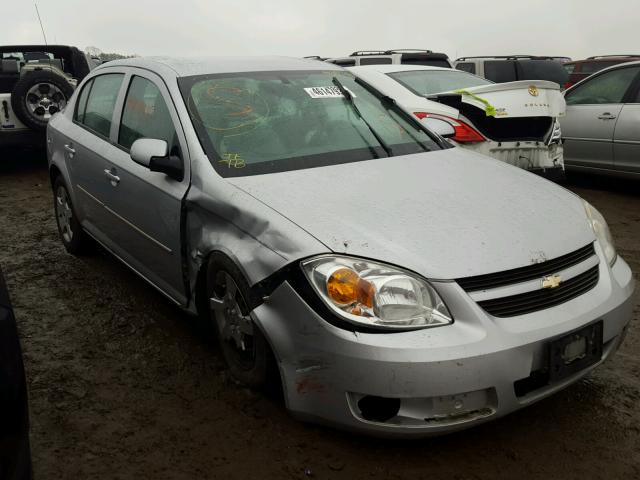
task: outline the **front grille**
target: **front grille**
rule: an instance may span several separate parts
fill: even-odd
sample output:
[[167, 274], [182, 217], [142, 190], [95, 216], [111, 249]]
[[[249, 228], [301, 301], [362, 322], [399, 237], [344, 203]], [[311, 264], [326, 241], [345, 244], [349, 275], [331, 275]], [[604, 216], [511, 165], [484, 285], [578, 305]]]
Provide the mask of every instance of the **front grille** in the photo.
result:
[[520, 294], [478, 302], [478, 305], [490, 314], [496, 317], [511, 317], [549, 308], [564, 303], [585, 293], [595, 287], [599, 278], [599, 267], [596, 265], [585, 272], [564, 282], [558, 287], [554, 289], [540, 289]]
[[490, 289], [522, 282], [554, 274], [584, 261], [595, 254], [593, 243], [582, 248], [557, 258], [528, 266], [495, 273], [463, 278], [455, 280], [465, 291], [470, 292]]

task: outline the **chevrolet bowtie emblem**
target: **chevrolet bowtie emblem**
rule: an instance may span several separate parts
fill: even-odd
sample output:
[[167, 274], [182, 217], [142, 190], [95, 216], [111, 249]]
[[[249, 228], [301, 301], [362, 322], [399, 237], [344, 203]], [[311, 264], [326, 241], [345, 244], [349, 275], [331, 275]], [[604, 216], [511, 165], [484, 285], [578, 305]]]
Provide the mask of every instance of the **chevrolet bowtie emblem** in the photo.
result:
[[531, 85], [528, 89], [528, 93], [532, 96], [537, 97], [539, 94], [539, 92], [536, 86], [535, 85]]
[[558, 275], [552, 275], [550, 276], [544, 277], [542, 280], [542, 288], [547, 289], [552, 289], [556, 288], [560, 286], [562, 282], [562, 278]]

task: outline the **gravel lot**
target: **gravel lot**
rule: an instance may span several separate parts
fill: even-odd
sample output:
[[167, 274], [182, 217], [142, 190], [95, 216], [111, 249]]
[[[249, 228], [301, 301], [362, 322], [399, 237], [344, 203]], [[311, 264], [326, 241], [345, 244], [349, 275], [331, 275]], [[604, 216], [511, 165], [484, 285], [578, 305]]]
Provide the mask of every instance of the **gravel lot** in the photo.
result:
[[[449, 478], [460, 479], [533, 478], [640, 478], [640, 308], [636, 307], [627, 341], [613, 360], [567, 390], [505, 418], [458, 434], [423, 441], [401, 442], [373, 440], [291, 420], [278, 397], [253, 393], [230, 382], [214, 347], [204, 339], [194, 322], [105, 252], [78, 259], [65, 253], [57, 235], [45, 159], [35, 152], [0, 152], [0, 260], [11, 292], [22, 338], [31, 401], [33, 458], [36, 478], [43, 479], [367, 478]], [[640, 273], [640, 186], [625, 181], [577, 178], [568, 187], [593, 203], [608, 219], [619, 249], [638, 277]]]

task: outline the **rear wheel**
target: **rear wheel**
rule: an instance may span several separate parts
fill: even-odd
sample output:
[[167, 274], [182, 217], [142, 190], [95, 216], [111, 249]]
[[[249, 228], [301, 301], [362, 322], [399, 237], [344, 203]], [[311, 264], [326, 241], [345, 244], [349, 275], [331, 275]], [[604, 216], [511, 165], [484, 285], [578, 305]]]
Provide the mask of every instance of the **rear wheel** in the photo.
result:
[[53, 185], [54, 195], [54, 206], [57, 224], [60, 237], [65, 248], [70, 253], [76, 255], [84, 253], [88, 251], [91, 244], [91, 240], [81, 227], [74, 210], [68, 190], [61, 176], [58, 176], [55, 180]]
[[255, 389], [260, 389], [267, 386], [269, 374], [273, 360], [269, 346], [264, 336], [247, 311], [248, 285], [237, 269], [229, 265], [223, 265], [214, 262], [210, 264], [207, 284], [208, 298], [210, 310], [209, 317], [213, 324], [222, 355], [233, 377], [241, 383]]

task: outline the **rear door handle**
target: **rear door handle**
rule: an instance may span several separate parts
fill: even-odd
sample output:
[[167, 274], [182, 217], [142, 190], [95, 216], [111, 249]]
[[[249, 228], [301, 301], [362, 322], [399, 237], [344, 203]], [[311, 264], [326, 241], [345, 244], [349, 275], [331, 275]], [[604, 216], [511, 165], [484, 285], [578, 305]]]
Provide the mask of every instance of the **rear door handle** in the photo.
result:
[[116, 186], [120, 181], [120, 177], [115, 174], [110, 170], [109, 169], [105, 169], [104, 171], [105, 175], [109, 180], [113, 186]]
[[76, 153], [76, 151], [73, 147], [73, 144], [64, 144], [64, 149], [72, 155]]
[[611, 120], [616, 118], [616, 116], [609, 113], [610, 112], [606, 112], [598, 116], [599, 119], [606, 120]]

